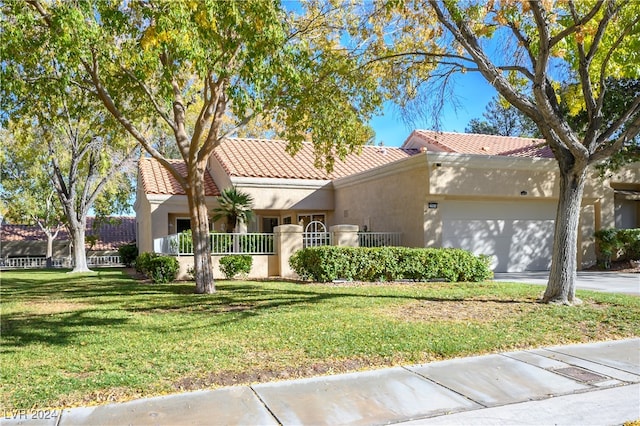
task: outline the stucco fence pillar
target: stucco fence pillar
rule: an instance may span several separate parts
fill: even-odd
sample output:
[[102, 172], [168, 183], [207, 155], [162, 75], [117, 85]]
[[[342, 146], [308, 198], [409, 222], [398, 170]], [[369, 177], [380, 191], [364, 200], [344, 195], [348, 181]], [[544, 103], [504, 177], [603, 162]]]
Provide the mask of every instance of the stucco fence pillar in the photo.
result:
[[333, 238], [332, 244], [335, 246], [352, 247], [358, 247], [359, 245], [358, 231], [359, 229], [358, 225], [350, 225], [346, 224], [344, 225], [335, 225], [329, 228]]
[[289, 265], [289, 258], [297, 251], [303, 249], [303, 227], [299, 225], [289, 224], [285, 225], [281, 225], [274, 228], [275, 248], [276, 254], [278, 258], [278, 266], [279, 276], [286, 278], [298, 278], [297, 274], [293, 271]]

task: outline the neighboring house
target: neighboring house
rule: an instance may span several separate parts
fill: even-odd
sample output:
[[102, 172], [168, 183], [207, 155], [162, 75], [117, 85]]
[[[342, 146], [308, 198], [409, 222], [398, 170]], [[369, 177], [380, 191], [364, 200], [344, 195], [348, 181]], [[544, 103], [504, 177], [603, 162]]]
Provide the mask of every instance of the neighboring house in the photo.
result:
[[[122, 245], [135, 241], [136, 235], [135, 227], [136, 223], [135, 217], [115, 217], [111, 220], [97, 225], [94, 217], [87, 217], [86, 236], [96, 235], [97, 239], [94, 245], [86, 244], [88, 254], [96, 256], [114, 254], [118, 254], [117, 250]], [[3, 224], [0, 228], [0, 258], [46, 257], [47, 237], [38, 226]], [[68, 231], [64, 227], [58, 234], [53, 246], [53, 258], [59, 258], [67, 257], [71, 255]]]
[[[230, 139], [223, 141], [210, 157], [206, 184], [208, 207], [214, 208], [219, 190], [233, 185], [253, 196], [256, 219], [247, 226], [250, 232], [272, 232], [275, 226], [286, 224], [306, 224], [316, 219], [328, 225], [357, 224], [361, 231], [402, 232], [403, 245], [417, 247], [459, 247], [492, 256], [494, 271], [547, 270], [550, 265], [553, 229], [558, 192], [557, 164], [543, 140], [538, 139], [436, 132], [415, 130], [400, 148], [367, 146], [341, 160], [336, 160], [332, 174], [314, 167], [313, 145], [304, 143], [298, 154], [292, 157], [286, 153], [286, 143], [282, 141], [247, 139]], [[584, 268], [595, 262], [594, 230], [610, 227], [640, 227], [640, 164], [633, 164], [609, 179], [601, 180], [594, 171], [585, 190], [582, 209], [579, 262]], [[138, 224], [138, 243], [140, 251], [152, 251], [154, 239], [189, 229], [189, 218], [186, 197], [176, 180], [153, 159], [140, 159], [137, 200], [135, 206]], [[212, 229], [224, 231], [222, 223], [214, 223]]]

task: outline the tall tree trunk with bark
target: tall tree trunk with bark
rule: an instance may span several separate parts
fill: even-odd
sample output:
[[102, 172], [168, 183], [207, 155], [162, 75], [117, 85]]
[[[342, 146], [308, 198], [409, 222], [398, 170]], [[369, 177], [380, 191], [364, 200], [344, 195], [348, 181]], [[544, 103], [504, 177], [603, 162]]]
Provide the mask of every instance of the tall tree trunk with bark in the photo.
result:
[[85, 248], [85, 238], [86, 216], [81, 220], [75, 220], [68, 224], [73, 247], [73, 253], [74, 267], [71, 273], [92, 272], [88, 266]]
[[53, 268], [53, 244], [61, 228], [61, 224], [57, 225], [55, 232], [40, 221], [40, 220], [36, 219], [37, 224], [47, 237], [46, 258], [46, 268]]
[[575, 297], [575, 279], [577, 268], [577, 253], [580, 213], [586, 175], [586, 165], [579, 165], [563, 166], [561, 161], [561, 167], [560, 174], [559, 197], [556, 216], [552, 263], [547, 287], [541, 301], [545, 303], [555, 303], [569, 305], [581, 304], [580, 300]]
[[196, 289], [196, 293], [201, 294], [211, 294], [215, 292], [215, 288], [213, 272], [213, 267], [211, 259], [211, 248], [209, 242], [209, 227], [208, 212], [205, 200], [204, 172], [206, 168], [206, 164], [194, 167], [195, 179], [187, 178], [191, 184], [187, 185], [187, 195], [189, 206], [192, 229], [192, 235], [194, 259], [194, 265]]
[[53, 266], [53, 246], [54, 238], [53, 234], [49, 233], [47, 233], [47, 239], [46, 260], [46, 267], [48, 268], [52, 268]]

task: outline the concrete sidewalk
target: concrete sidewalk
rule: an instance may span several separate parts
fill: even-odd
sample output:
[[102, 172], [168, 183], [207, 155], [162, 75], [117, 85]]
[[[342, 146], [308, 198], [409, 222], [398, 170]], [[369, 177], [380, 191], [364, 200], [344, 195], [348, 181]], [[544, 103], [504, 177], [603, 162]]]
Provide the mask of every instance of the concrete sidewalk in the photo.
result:
[[[578, 271], [576, 278], [576, 289], [581, 290], [587, 290], [612, 293], [616, 293], [640, 296], [640, 274], [636, 273], [625, 273], [601, 271]], [[541, 271], [539, 272], [530, 272], [494, 273], [494, 281], [509, 282], [515, 282], [542, 285], [546, 286], [548, 281], [549, 271]]]
[[138, 400], [125, 403], [65, 410], [54, 418], [41, 420], [3, 419], [3, 425], [248, 425], [368, 425], [397, 423], [410, 424], [474, 424], [511, 425], [516, 424], [619, 425], [627, 421], [640, 419], [640, 338], [626, 340], [555, 347], [473, 357], [365, 372], [209, 390]]

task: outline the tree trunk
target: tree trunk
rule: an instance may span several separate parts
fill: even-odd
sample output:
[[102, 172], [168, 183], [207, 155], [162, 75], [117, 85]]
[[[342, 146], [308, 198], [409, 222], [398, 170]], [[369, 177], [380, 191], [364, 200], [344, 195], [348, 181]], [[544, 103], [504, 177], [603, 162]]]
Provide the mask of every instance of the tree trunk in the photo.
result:
[[53, 266], [53, 258], [52, 260], [53, 252], [53, 245], [54, 239], [55, 237], [49, 232], [45, 235], [47, 235], [47, 239], [46, 260], [46, 267], [48, 268], [52, 268]]
[[74, 221], [74, 223], [69, 225], [73, 246], [74, 269], [70, 273], [92, 272], [88, 267], [85, 248], [85, 233], [86, 221], [82, 221], [80, 222]]
[[577, 249], [579, 222], [582, 198], [585, 182], [586, 166], [582, 167], [574, 165], [567, 169], [560, 168], [560, 175], [559, 198], [555, 223], [555, 230], [552, 261], [548, 284], [542, 299], [542, 303], [555, 303], [569, 305], [580, 304], [580, 300], [575, 297], [575, 283], [577, 267]]
[[195, 179], [189, 179], [189, 186], [186, 191], [188, 197], [190, 212], [193, 247], [194, 259], [194, 269], [196, 288], [196, 293], [201, 294], [210, 294], [215, 293], [215, 287], [213, 273], [213, 267], [211, 259], [211, 250], [209, 242], [209, 235], [208, 212], [205, 200], [204, 175], [197, 172]]

